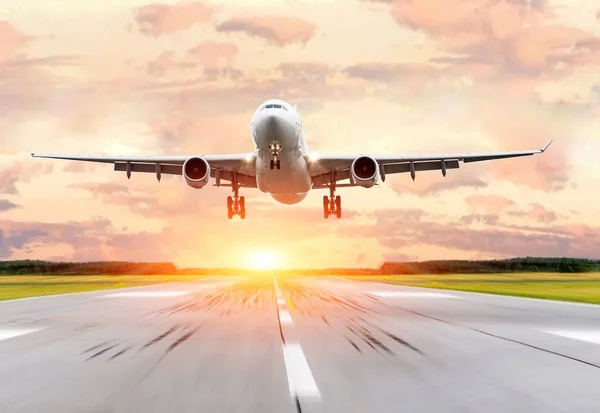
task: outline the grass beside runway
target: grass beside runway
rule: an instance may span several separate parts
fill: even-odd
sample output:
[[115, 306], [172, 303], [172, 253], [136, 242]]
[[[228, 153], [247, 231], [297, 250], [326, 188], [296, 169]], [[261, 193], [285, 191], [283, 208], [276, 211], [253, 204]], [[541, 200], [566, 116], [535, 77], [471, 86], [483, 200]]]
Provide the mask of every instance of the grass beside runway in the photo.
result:
[[383, 282], [393, 284], [420, 287], [486, 293], [515, 296], [600, 304], [600, 273], [501, 273], [497, 274], [434, 274], [412, 275], [370, 276], [343, 276], [350, 280]]
[[80, 276], [72, 275], [22, 275], [14, 276], [0, 276], [0, 301], [6, 300], [39, 296], [113, 289], [135, 287], [172, 282], [191, 281], [203, 278], [203, 276], [193, 275], [87, 275]]

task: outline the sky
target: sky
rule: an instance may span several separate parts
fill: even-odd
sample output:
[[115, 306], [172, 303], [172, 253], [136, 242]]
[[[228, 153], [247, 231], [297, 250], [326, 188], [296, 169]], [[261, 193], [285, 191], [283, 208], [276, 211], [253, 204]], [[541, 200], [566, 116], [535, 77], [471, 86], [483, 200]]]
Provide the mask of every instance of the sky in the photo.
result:
[[[20, 0], [3, 2], [0, 12], [0, 259], [171, 261], [182, 267], [243, 267], [260, 252], [276, 256], [280, 265], [290, 267], [373, 267], [386, 260], [493, 259], [521, 256], [559, 256], [600, 258], [600, 4], [587, 0], [445, 0], [441, 2], [430, 0], [232, 0], [154, 3], [140, 0], [105, 0], [101, 2]], [[107, 165], [32, 159], [26, 151], [114, 155], [187, 155], [252, 151], [249, 120], [260, 102], [278, 97], [298, 106], [310, 148], [316, 152], [375, 153], [471, 152], [537, 149], [554, 140], [545, 155], [464, 165], [443, 177], [439, 171], [419, 173], [413, 183], [408, 173], [391, 176], [377, 188], [341, 188], [344, 218], [323, 220], [321, 197], [327, 193], [316, 189], [299, 205], [282, 205], [256, 190], [246, 189], [247, 218], [228, 220], [226, 206], [229, 189], [209, 186], [199, 190], [187, 186], [179, 176], [166, 176], [159, 184], [152, 174], [134, 174], [130, 180]]]

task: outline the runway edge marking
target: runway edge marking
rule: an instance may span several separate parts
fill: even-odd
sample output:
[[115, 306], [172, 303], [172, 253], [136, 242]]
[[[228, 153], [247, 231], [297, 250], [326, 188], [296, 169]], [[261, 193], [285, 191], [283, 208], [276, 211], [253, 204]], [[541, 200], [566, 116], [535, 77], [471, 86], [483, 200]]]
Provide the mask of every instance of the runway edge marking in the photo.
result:
[[447, 291], [457, 295], [453, 298], [467, 298], [469, 295], [476, 296], [502, 298], [535, 302], [543, 304], [555, 304], [576, 306], [600, 309], [600, 304], [578, 302], [572, 301], [558, 300], [530, 297], [489, 293], [468, 291], [450, 289], [419, 287], [397, 284], [392, 284], [381, 281], [372, 280], [365, 282], [379, 284], [394, 288], [401, 288], [417, 290], [434, 291], [438, 292], [441, 291]]
[[19, 328], [14, 327], [10, 328], [0, 328], [0, 341], [6, 340], [17, 337], [36, 332], [43, 330], [46, 327], [26, 328]]

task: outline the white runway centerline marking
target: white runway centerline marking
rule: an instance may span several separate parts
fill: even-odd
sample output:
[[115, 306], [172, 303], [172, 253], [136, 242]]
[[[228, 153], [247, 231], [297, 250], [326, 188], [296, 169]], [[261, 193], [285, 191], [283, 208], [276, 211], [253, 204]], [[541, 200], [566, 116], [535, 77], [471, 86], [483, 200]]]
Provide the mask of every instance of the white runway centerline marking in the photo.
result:
[[292, 323], [292, 319], [290, 313], [286, 310], [282, 310], [280, 311], [279, 312], [279, 319], [282, 324], [290, 324]]
[[450, 298], [457, 297], [454, 295], [441, 293], [429, 292], [419, 292], [397, 291], [376, 291], [369, 293], [375, 295], [382, 297], [395, 297], [418, 298]]
[[151, 297], [176, 297], [186, 295], [190, 293], [189, 291], [147, 291], [143, 292], [124, 292], [108, 294], [101, 297], [109, 297], [113, 298], [120, 297], [146, 297], [144, 298]]
[[285, 300], [282, 298], [277, 298], [277, 304], [280, 305], [285, 305]]
[[542, 330], [544, 332], [568, 338], [598, 344], [600, 344], [600, 330]]
[[1, 329], [0, 327], [0, 341], [32, 333], [38, 331], [42, 330], [44, 328], [13, 328]]
[[301, 396], [320, 397], [320, 393], [311, 372], [301, 347], [299, 344], [291, 343], [283, 344], [283, 351], [289, 386], [291, 396]]

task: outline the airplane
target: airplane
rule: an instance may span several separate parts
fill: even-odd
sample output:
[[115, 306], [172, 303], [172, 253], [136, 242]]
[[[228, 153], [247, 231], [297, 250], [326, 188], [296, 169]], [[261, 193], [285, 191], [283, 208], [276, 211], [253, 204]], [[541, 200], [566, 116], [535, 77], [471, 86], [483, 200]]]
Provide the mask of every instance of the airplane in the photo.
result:
[[239, 195], [240, 188], [255, 188], [269, 195], [279, 203], [290, 205], [301, 203], [312, 189], [329, 189], [329, 196], [323, 195], [323, 215], [326, 219], [334, 215], [339, 219], [342, 215], [341, 197], [335, 195], [336, 188], [355, 187], [371, 188], [386, 180], [387, 175], [409, 172], [414, 182], [417, 172], [439, 170], [445, 178], [448, 169], [458, 169], [460, 161], [466, 163], [526, 156], [544, 153], [553, 141], [550, 141], [543, 149], [506, 152], [474, 153], [406, 154], [387, 155], [365, 154], [311, 154], [308, 149], [302, 121], [296, 106], [279, 99], [269, 99], [258, 107], [251, 118], [250, 131], [255, 150], [249, 153], [179, 156], [107, 156], [31, 153], [31, 157], [107, 163], [113, 163], [115, 171], [124, 171], [129, 180], [133, 172], [154, 173], [159, 183], [163, 174], [181, 175], [185, 183], [195, 189], [204, 188], [212, 178], [216, 187], [230, 187], [234, 196], [227, 196], [228, 219], [238, 216], [242, 219], [246, 218], [245, 197]]

